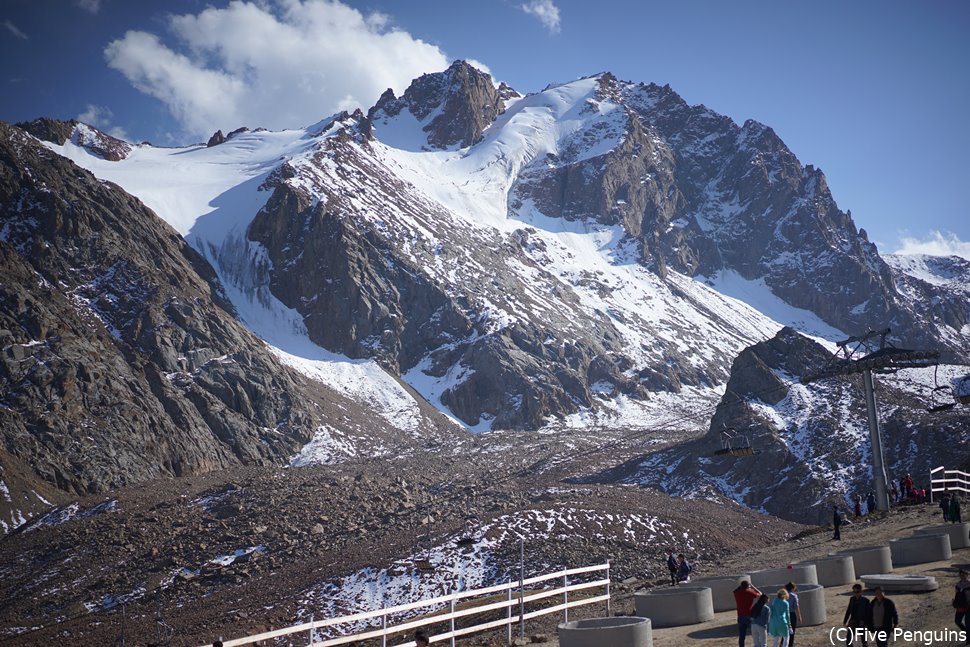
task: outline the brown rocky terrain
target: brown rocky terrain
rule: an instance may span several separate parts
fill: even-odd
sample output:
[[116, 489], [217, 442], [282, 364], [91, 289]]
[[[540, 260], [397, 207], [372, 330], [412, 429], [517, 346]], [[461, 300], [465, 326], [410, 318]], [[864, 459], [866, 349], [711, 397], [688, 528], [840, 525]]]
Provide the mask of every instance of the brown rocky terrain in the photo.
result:
[[[14, 493], [27, 512], [36, 510], [42, 481], [78, 496], [164, 476], [188, 475], [246, 464], [284, 464], [323, 428], [345, 435], [352, 447], [403, 446], [409, 441], [366, 407], [282, 365], [263, 343], [238, 321], [211, 267], [170, 227], [136, 199], [50, 151], [20, 129], [0, 124], [0, 309], [0, 448], [34, 472]], [[427, 406], [422, 433], [428, 438], [461, 432]]]
[[[440, 451], [398, 459], [352, 462], [333, 466], [300, 468], [250, 467], [157, 481], [88, 498], [29, 523], [0, 542], [0, 564], [4, 564], [0, 590], [0, 644], [41, 646], [60, 636], [78, 645], [107, 645], [119, 635], [124, 607], [126, 640], [138, 645], [153, 641], [160, 630], [156, 614], [174, 631], [170, 645], [200, 644], [216, 635], [236, 636], [290, 624], [341, 605], [328, 597], [326, 585], [368, 567], [411, 569], [421, 541], [444, 546], [481, 527], [498, 540], [484, 555], [495, 582], [518, 570], [518, 532], [526, 532], [527, 573], [612, 561], [615, 582], [634, 577], [652, 581], [663, 577], [663, 553], [669, 545], [685, 551], [705, 568], [746, 547], [768, 545], [803, 528], [725, 503], [677, 500], [641, 487], [565, 485], [562, 477], [631, 450], [620, 446], [596, 453], [597, 443], [577, 437], [563, 443], [498, 434], [458, 445], [453, 452]], [[213, 559], [253, 547], [261, 547], [222, 567]]]

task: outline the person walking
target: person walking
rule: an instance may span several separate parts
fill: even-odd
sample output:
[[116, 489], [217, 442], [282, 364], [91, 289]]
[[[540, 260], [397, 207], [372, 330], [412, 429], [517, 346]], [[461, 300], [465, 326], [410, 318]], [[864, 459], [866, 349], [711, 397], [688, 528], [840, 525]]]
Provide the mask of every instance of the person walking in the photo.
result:
[[861, 632], [860, 636], [862, 647], [867, 647], [867, 639], [864, 632], [868, 626], [869, 604], [869, 600], [862, 595], [863, 588], [861, 584], [855, 583], [852, 588], [853, 594], [850, 598], [843, 619], [843, 625], [850, 629], [846, 639], [846, 646], [854, 644], [854, 640], [855, 634]]
[[684, 554], [678, 554], [678, 562], [677, 578], [678, 582], [689, 582], [690, 578], [690, 574], [692, 571], [692, 567], [686, 559]]
[[797, 593], [797, 586], [792, 580], [785, 585], [785, 589], [788, 591], [788, 595], [790, 622], [790, 635], [788, 643], [788, 647], [794, 647], [796, 630], [801, 621], [801, 615], [799, 605], [799, 601]]
[[858, 519], [862, 516], [862, 498], [861, 494], [857, 492], [853, 496], [854, 504], [854, 508], [855, 518]]
[[891, 500], [894, 504], [898, 502], [898, 490], [895, 479], [890, 481], [891, 488], [890, 492], [891, 496]]
[[[767, 647], [768, 634], [767, 633], [771, 615], [771, 609], [769, 605], [769, 596], [761, 593], [751, 610], [751, 631], [754, 643], [754, 647]], [[742, 647], [743, 645], [743, 636], [742, 638]]]
[[833, 540], [841, 540], [841, 528], [843, 521], [842, 515], [839, 509], [837, 504], [833, 506], [833, 516], [832, 520], [834, 531]]
[[866, 498], [867, 514], [873, 514], [876, 510], [877, 501], [874, 492], [869, 492]]
[[949, 509], [949, 520], [953, 523], [961, 523], [961, 514], [959, 498], [956, 493], [953, 493], [950, 498]]
[[950, 520], [949, 507], [950, 509], [950, 495], [948, 492], [944, 492], [941, 496], [939, 506], [942, 512], [943, 519], [944, 523]]
[[771, 604], [771, 610], [768, 628], [768, 633], [772, 640], [772, 647], [787, 647], [790, 631], [789, 603], [788, 601], [789, 595], [787, 590], [783, 588], [777, 592], [776, 597]]
[[914, 485], [914, 481], [908, 472], [901, 481], [902, 492], [904, 498], [908, 498]]
[[959, 572], [959, 580], [956, 585], [956, 592], [952, 604], [955, 611], [955, 615], [954, 620], [957, 627], [965, 633], [965, 644], [970, 645], [970, 571], [962, 567]]
[[668, 550], [667, 565], [670, 574], [671, 586], [676, 586], [677, 582], [677, 574], [679, 569], [679, 565], [677, 559], [674, 554], [673, 550]]
[[874, 597], [869, 606], [868, 615], [868, 626], [875, 634], [876, 647], [887, 647], [895, 629], [899, 623], [898, 614], [895, 605], [891, 599], [885, 597], [882, 587], [877, 586], [874, 590]]
[[[767, 596], [764, 595], [747, 580], [743, 580], [733, 592], [734, 598], [736, 603], [739, 641], [739, 647], [744, 647], [746, 638], [749, 628], [751, 628], [752, 635], [754, 635], [754, 630], [752, 626], [753, 618], [753, 608], [761, 596], [765, 598], [767, 603]], [[758, 644], [756, 639], [755, 644]]]

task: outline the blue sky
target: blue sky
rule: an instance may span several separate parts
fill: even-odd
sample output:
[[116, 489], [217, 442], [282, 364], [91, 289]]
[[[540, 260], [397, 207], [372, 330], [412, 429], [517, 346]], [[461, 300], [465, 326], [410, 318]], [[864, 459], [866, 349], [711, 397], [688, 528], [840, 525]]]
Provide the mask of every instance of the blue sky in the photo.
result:
[[668, 83], [690, 103], [702, 103], [740, 123], [751, 117], [772, 127], [804, 163], [824, 170], [835, 197], [885, 253], [901, 249], [970, 254], [970, 209], [964, 196], [970, 177], [970, 4], [960, 0], [778, 2], [774, 0], [583, 1], [563, 0], [386, 0], [331, 2], [320, 0], [263, 0], [230, 4], [223, 0], [174, 0], [163, 3], [116, 0], [4, 0], [0, 6], [0, 55], [4, 63], [0, 119], [13, 122], [40, 116], [81, 119], [134, 141], [173, 144], [199, 141], [217, 128], [228, 130], [238, 126], [297, 127], [311, 123], [341, 108], [371, 105], [386, 86], [401, 91], [413, 77], [457, 58], [473, 59], [523, 93], [608, 69], [624, 80]]

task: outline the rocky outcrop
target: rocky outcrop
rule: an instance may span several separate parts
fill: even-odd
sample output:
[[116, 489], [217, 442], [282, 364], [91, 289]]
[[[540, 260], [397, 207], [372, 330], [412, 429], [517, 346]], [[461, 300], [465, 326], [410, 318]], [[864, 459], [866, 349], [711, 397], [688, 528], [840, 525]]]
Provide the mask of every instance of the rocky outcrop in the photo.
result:
[[217, 130], [208, 140], [206, 146], [210, 148], [221, 144], [226, 141], [226, 137], [221, 130]]
[[262, 342], [236, 320], [211, 267], [175, 232], [138, 201], [110, 183], [103, 183], [40, 145], [22, 131], [0, 123], [0, 265], [4, 279], [0, 287], [0, 448], [32, 468], [43, 480], [71, 493], [91, 493], [159, 476], [192, 474], [236, 465], [285, 463], [324, 425], [347, 434], [348, 440], [381, 437], [385, 426], [357, 405], [281, 365]]
[[455, 146], [462, 148], [472, 145], [480, 139], [483, 131], [504, 109], [504, 100], [518, 95], [505, 84], [497, 90], [490, 75], [479, 70], [462, 60], [457, 60], [443, 73], [426, 74], [414, 80], [401, 97], [397, 98], [389, 88], [369, 112], [368, 117], [372, 122], [395, 117], [406, 109], [422, 124], [430, 148], [439, 149]]
[[75, 144], [108, 161], [119, 161], [126, 158], [131, 153], [131, 144], [109, 135], [93, 127], [75, 120], [67, 121], [61, 121], [48, 118], [40, 118], [30, 122], [20, 123], [16, 127], [23, 129], [39, 139], [62, 145], [69, 140]]
[[[735, 359], [727, 386], [705, 436], [604, 472], [591, 480], [637, 483], [681, 496], [704, 497], [716, 494], [782, 518], [808, 523], [825, 523], [834, 503], [845, 506], [854, 492], [871, 492], [871, 452], [861, 377], [826, 380], [801, 385], [798, 378], [817, 372], [831, 360], [831, 352], [787, 327], [771, 339], [746, 349]], [[952, 460], [952, 449], [970, 441], [970, 432], [960, 419], [961, 413], [929, 414], [921, 394], [899, 388], [899, 383], [877, 379], [882, 435], [889, 476], [897, 478], [904, 473], [927, 474], [931, 468]], [[753, 456], [718, 455], [728, 433], [733, 436], [732, 446], [750, 445], [757, 454]]]

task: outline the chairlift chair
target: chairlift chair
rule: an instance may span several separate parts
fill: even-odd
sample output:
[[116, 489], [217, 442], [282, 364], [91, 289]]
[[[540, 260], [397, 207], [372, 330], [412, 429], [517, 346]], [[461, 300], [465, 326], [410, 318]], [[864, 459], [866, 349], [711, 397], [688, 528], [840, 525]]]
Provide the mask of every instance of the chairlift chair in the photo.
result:
[[952, 397], [952, 389], [946, 385], [934, 387], [931, 392], [931, 404], [926, 410], [931, 413], [937, 413], [949, 410], [955, 407], [957, 403], [954, 399], [946, 400], [948, 395]]
[[476, 537], [480, 531], [480, 520], [477, 515], [472, 514], [466, 517], [462, 535], [456, 541], [456, 546], [463, 548], [468, 548], [472, 546], [476, 543]]
[[723, 429], [721, 433], [721, 448], [714, 452], [714, 456], [750, 457], [762, 453], [761, 450], [756, 450], [751, 446], [749, 438], [746, 434], [742, 434], [732, 427]]

